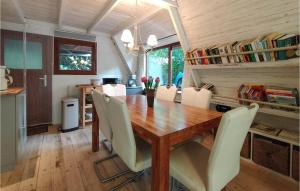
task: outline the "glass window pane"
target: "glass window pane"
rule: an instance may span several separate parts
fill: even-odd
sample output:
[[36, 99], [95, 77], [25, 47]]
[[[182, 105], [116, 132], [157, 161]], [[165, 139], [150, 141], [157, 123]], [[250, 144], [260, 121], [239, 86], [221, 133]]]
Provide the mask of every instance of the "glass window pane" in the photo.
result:
[[[4, 63], [8, 68], [15, 69], [23, 69], [23, 42], [22, 40], [8, 39], [4, 39]], [[42, 55], [43, 57], [42, 50], [42, 43], [38, 42], [27, 41], [26, 53], [27, 53], [26, 69], [42, 69], [42, 59], [43, 61]]]
[[184, 61], [184, 55], [183, 51], [181, 47], [176, 47], [174, 48], [173, 48], [171, 53], [172, 57], [171, 63], [172, 65], [172, 84], [175, 84], [178, 88], [181, 87], [183, 77]]
[[87, 46], [72, 45], [66, 44], [62, 44], [64, 45], [60, 45], [59, 51], [60, 51], [59, 59], [60, 59], [59, 65], [59, 69], [62, 70], [76, 70], [91, 71], [92, 69], [92, 48]]
[[163, 49], [154, 50], [147, 53], [147, 62], [148, 66], [147, 71], [147, 76], [151, 76], [154, 78], [159, 77], [161, 80], [160, 85], [164, 85], [168, 84], [168, 48], [161, 48]]

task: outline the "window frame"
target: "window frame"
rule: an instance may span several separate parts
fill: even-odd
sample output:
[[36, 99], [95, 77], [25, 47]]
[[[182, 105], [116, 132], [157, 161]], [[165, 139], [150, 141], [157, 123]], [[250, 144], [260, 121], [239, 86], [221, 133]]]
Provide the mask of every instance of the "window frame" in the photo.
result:
[[[55, 37], [54, 40], [54, 74], [57, 75], [97, 75], [97, 44], [96, 42], [80, 40], [65, 38], [59, 37]], [[61, 44], [77, 45], [82, 46], [86, 46], [91, 47], [92, 53], [92, 68], [90, 71], [78, 70], [60, 70], [59, 63], [59, 48]]]
[[167, 85], [172, 85], [172, 52], [173, 48], [177, 48], [182, 46], [181, 45], [180, 42], [176, 42], [174, 43], [173, 43], [157, 47], [154, 47], [156, 48], [146, 50], [146, 76], [148, 79], [148, 52], [157, 50], [165, 48], [168, 48], [168, 81]]

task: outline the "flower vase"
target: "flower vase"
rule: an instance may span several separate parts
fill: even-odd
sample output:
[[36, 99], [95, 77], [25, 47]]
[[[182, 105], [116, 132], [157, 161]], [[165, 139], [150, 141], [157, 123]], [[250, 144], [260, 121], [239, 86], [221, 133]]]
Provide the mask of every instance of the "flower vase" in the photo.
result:
[[149, 89], [151, 90], [146, 90], [147, 103], [148, 107], [153, 107], [155, 94], [155, 89]]

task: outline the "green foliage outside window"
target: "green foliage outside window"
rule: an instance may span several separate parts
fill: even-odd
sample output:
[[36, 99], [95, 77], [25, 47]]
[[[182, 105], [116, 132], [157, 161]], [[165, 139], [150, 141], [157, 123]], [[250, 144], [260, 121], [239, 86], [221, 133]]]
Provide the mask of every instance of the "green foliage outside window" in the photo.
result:
[[[169, 75], [168, 68], [169, 61], [168, 58], [169, 48], [163, 48], [155, 50], [154, 50], [147, 53], [147, 75], [150, 76], [154, 77], [158, 77], [162, 80], [160, 84], [163, 85], [169, 84], [168, 81], [168, 73]], [[181, 47], [174, 47], [170, 50], [172, 50], [171, 55], [171, 73], [172, 77], [171, 79], [171, 83], [174, 84], [179, 87], [181, 86], [183, 73], [184, 65], [184, 55], [183, 51]]]
[[164, 48], [156, 50], [155, 50], [148, 52], [148, 59], [147, 57], [148, 65], [148, 76], [157, 77], [159, 77], [161, 80], [161, 84], [164, 85], [168, 83], [168, 48]]
[[75, 55], [69, 56], [71, 55], [65, 55], [61, 54], [60, 57], [60, 70], [81, 70], [90, 71], [92, 68], [91, 56], [81, 56]]

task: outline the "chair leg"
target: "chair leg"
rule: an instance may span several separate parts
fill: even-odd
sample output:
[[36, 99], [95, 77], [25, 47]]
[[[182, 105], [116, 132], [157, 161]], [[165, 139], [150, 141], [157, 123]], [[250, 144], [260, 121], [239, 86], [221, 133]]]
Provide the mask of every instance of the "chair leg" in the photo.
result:
[[110, 189], [109, 191], [116, 191], [130, 183], [136, 181], [136, 179], [143, 175], [145, 171], [144, 170], [136, 173], [135, 174], [135, 175], [127, 179], [123, 182], [116, 186]]
[[173, 191], [174, 182], [174, 178], [172, 176], [171, 178], [171, 182], [170, 191]]
[[103, 162], [114, 158], [117, 157], [117, 154], [113, 154], [113, 155], [107, 157], [100, 160], [95, 161], [94, 164], [94, 168], [97, 176], [100, 181], [100, 182], [105, 183], [111, 181], [115, 179], [131, 172], [130, 170], [125, 170], [118, 173], [112, 176], [108, 177], [103, 177], [100, 172], [98, 168], [97, 169], [97, 165]]
[[111, 153], [113, 152], [112, 146], [109, 147], [107, 144], [109, 141], [107, 139], [103, 139], [101, 142], [102, 144], [110, 154]]

